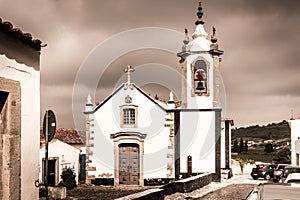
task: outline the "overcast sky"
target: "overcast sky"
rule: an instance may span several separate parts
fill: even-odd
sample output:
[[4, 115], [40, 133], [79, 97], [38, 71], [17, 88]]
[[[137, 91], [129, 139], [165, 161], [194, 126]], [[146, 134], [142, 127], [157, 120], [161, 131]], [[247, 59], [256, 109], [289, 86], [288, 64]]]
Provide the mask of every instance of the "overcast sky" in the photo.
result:
[[[206, 32], [211, 33], [212, 26], [216, 26], [219, 46], [225, 52], [222, 58], [221, 71], [226, 91], [226, 116], [234, 118], [236, 127], [260, 124], [265, 124], [289, 119], [293, 108], [294, 117], [300, 117], [300, 69], [298, 64], [300, 49], [300, 1], [296, 0], [207, 0], [202, 2]], [[52, 109], [56, 113], [59, 127], [74, 127], [72, 111], [72, 95], [74, 83], [83, 63], [87, 61], [92, 53], [100, 45], [108, 41], [112, 43], [97, 59], [103, 60], [116, 50], [127, 44], [125, 40], [114, 44], [116, 35], [138, 28], [151, 27], [159, 27], [183, 33], [185, 26], [189, 29], [190, 34], [194, 31], [198, 1], [194, 0], [52, 0], [0, 0], [0, 17], [5, 21], [9, 21], [24, 32], [28, 32], [48, 46], [42, 49], [41, 60], [41, 111], [43, 116], [46, 109]], [[106, 69], [99, 81], [95, 96], [95, 102], [99, 102], [111, 93], [123, 74], [122, 70], [128, 65], [149, 67], [147, 63], [156, 63], [172, 67], [176, 70], [181, 69], [176, 55], [169, 52], [144, 48], [120, 55], [107, 66], [98, 66]], [[145, 90], [152, 95], [158, 94], [163, 98], [167, 97], [160, 92], [145, 86]], [[181, 51], [182, 38], [172, 43]], [[83, 104], [80, 110], [85, 109]], [[133, 80], [136, 78], [133, 73]]]

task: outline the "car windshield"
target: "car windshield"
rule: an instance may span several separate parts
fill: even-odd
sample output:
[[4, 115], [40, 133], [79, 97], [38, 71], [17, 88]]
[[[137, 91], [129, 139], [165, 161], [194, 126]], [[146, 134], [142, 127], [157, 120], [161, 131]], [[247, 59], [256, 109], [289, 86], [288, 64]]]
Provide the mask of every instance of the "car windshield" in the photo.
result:
[[284, 178], [285, 176], [285, 178], [291, 173], [300, 173], [300, 168], [285, 168], [283, 175]]
[[284, 169], [286, 167], [283, 165], [279, 165], [277, 169], [277, 170], [280, 169]]

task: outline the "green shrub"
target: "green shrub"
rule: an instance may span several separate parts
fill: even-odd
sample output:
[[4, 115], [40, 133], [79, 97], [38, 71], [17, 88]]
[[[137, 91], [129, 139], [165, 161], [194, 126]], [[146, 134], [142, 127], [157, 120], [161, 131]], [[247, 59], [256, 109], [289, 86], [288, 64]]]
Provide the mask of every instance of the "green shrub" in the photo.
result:
[[46, 195], [46, 189], [44, 187], [40, 187], [39, 190], [39, 197], [45, 197]]
[[72, 189], [76, 187], [76, 182], [75, 178], [76, 176], [74, 172], [71, 168], [65, 168], [62, 173], [61, 176], [62, 180], [59, 184], [59, 186], [63, 186], [67, 188], [67, 190], [68, 190]]

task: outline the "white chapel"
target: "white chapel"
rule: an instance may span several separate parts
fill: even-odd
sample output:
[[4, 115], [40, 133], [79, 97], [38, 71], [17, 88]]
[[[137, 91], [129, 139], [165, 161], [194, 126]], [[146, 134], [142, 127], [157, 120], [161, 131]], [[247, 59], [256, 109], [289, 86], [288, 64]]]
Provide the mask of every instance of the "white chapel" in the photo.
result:
[[222, 108], [219, 97], [220, 73], [220, 57], [224, 52], [218, 48], [215, 27], [210, 40], [204, 28], [203, 13], [201, 3], [199, 3], [195, 30], [190, 39], [187, 29], [185, 33], [185, 37], [183, 42], [182, 51], [177, 54], [182, 65], [182, 89], [180, 102], [175, 102], [171, 91], [168, 102], [163, 102], [153, 98], [131, 81], [134, 77], [134, 68], [128, 65], [125, 71], [127, 75], [127, 82], [122, 84], [97, 106], [93, 104], [90, 95], [85, 106], [86, 126], [86, 182], [97, 179], [105, 183], [111, 183], [116, 186], [123, 185], [142, 185], [149, 180], [169, 180], [183, 178], [207, 172], [213, 173], [214, 181], [220, 181], [221, 175], [221, 168], [230, 168], [230, 147], [229, 126], [225, 126], [226, 133], [222, 134], [221, 127], [222, 121], [221, 116]]

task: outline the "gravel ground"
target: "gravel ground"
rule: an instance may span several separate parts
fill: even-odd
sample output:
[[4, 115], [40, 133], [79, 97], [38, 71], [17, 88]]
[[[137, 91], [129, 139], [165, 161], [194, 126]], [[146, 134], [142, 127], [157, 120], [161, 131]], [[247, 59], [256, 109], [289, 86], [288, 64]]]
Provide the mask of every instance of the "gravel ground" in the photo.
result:
[[[248, 175], [240, 175], [227, 180], [222, 180], [221, 184], [213, 182], [208, 185], [201, 188], [193, 191], [189, 193], [176, 193], [171, 195], [165, 196], [164, 200], [182, 200], [186, 199], [223, 200], [238, 200], [245, 199], [254, 187], [258, 184], [267, 181], [261, 180], [254, 180]], [[125, 196], [153, 188], [158, 188], [156, 187], [141, 187], [137, 186], [122, 188], [117, 188], [117, 189], [112, 186], [99, 186], [82, 184], [71, 190], [67, 191], [67, 200], [110, 200]], [[44, 200], [46, 198], [40, 198], [40, 200]]]
[[83, 184], [71, 190], [67, 191], [67, 199], [72, 200], [70, 199], [83, 200], [110, 200], [129, 195], [135, 193], [143, 191], [154, 187], [143, 187], [121, 188], [117, 189], [111, 186], [103, 186], [87, 185]]
[[201, 200], [238, 200], [245, 199], [248, 195], [254, 188], [257, 185], [249, 184], [233, 184], [217, 190], [206, 195], [202, 197], [201, 196]]

